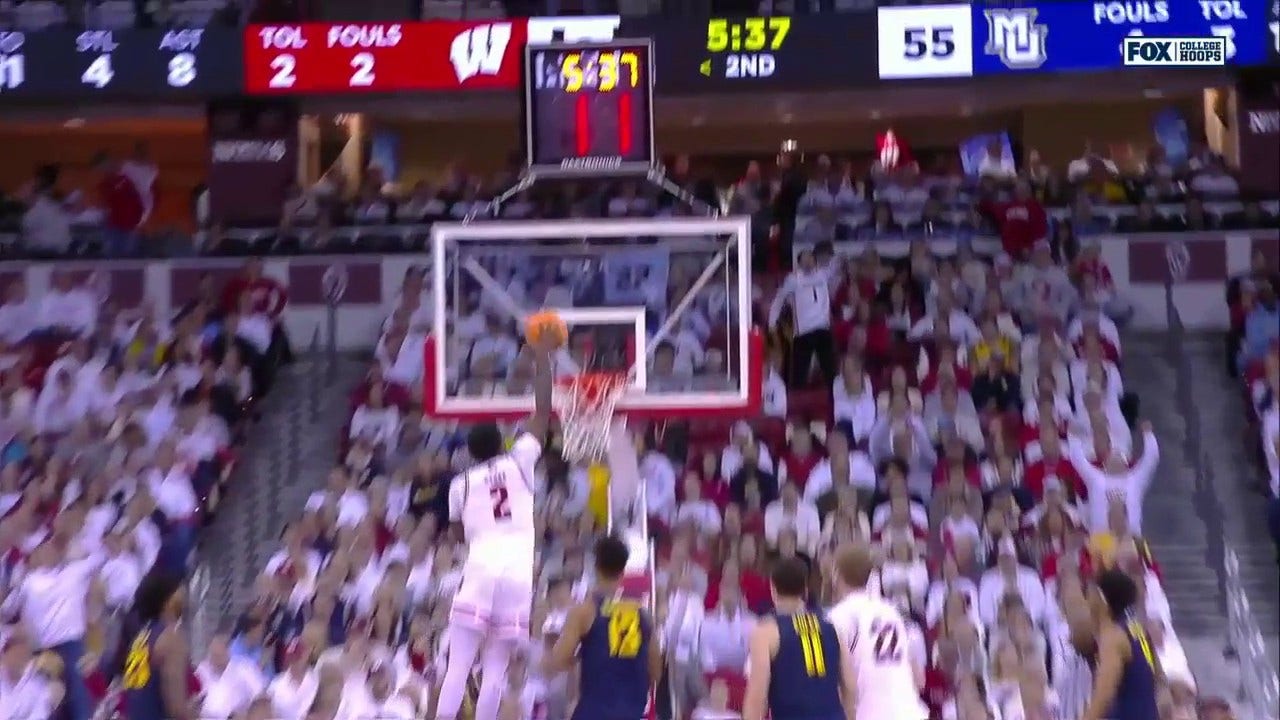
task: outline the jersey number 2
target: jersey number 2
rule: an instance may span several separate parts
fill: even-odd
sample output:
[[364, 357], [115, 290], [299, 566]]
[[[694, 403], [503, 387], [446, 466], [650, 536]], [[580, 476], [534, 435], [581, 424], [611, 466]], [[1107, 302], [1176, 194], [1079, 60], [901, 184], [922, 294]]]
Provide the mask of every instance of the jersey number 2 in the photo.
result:
[[825, 677], [827, 673], [822, 640], [821, 626], [817, 617], [809, 614], [802, 613], [793, 616], [793, 627], [799, 639], [804, 660], [806, 674], [810, 677]]
[[489, 491], [492, 505], [493, 517], [496, 520], [509, 520], [511, 517], [511, 511], [509, 501], [509, 494], [506, 486], [499, 481], [495, 484], [491, 484]]
[[639, 653], [642, 642], [642, 635], [639, 611], [635, 606], [619, 604], [612, 607], [609, 612], [608, 637], [610, 656], [621, 658], [635, 658]]
[[510, 507], [508, 490], [501, 472], [491, 471], [486, 479], [492, 506], [493, 520], [509, 520], [512, 515]]

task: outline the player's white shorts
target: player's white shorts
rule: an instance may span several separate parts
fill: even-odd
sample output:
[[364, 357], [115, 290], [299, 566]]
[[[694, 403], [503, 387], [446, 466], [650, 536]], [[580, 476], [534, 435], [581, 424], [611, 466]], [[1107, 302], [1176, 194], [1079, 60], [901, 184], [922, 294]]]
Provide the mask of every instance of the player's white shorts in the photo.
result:
[[521, 551], [519, 541], [508, 540], [504, 545], [472, 547], [464, 564], [459, 590], [453, 599], [450, 617], [452, 623], [478, 630], [498, 639], [523, 640], [529, 637], [529, 619], [533, 598], [534, 555], [532, 550]]

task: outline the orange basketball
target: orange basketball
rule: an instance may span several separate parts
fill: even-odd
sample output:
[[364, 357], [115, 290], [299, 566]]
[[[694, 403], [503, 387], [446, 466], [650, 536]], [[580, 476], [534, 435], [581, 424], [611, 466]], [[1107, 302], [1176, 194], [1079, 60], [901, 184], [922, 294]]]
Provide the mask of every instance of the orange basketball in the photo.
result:
[[532, 314], [527, 318], [525, 331], [527, 339], [531, 342], [538, 342], [544, 335], [549, 334], [555, 347], [563, 346], [568, 337], [568, 329], [566, 324], [560, 316], [554, 311], [544, 310]]

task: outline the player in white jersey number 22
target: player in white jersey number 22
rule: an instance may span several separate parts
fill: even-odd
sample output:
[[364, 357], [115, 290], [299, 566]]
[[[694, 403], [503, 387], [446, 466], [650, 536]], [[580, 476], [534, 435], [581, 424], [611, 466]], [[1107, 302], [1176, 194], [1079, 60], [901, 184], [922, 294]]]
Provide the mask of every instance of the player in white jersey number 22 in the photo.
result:
[[868, 593], [867, 584], [875, 564], [866, 549], [851, 546], [839, 549], [835, 558], [835, 588], [839, 599], [828, 613], [828, 618], [848, 647], [852, 657], [856, 684], [856, 720], [928, 720], [928, 711], [921, 700], [908, 652], [908, 637], [904, 621], [898, 609], [877, 595]]
[[[456, 720], [471, 671], [480, 655], [482, 678], [475, 709], [475, 720], [496, 720], [506, 683], [507, 670], [513, 650], [528, 637], [534, 583], [535, 547], [534, 504], [534, 468], [541, 454], [551, 411], [551, 343], [539, 342], [534, 345], [536, 371], [534, 381], [535, 408], [510, 449], [504, 452], [504, 441], [496, 422], [482, 422], [472, 427], [467, 438], [468, 451], [475, 464], [452, 480], [449, 490], [450, 520], [462, 525], [468, 546], [460, 588], [454, 598], [450, 614], [447, 669], [440, 690], [437, 712], [438, 720]], [[550, 332], [538, 336], [549, 341]]]

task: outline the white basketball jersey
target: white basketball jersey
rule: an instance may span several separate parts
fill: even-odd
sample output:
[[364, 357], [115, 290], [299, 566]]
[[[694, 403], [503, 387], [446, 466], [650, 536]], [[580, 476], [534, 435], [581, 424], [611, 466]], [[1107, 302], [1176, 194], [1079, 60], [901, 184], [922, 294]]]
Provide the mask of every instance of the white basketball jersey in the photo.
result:
[[881, 598], [864, 592], [853, 592], [834, 605], [828, 613], [829, 619], [850, 651], [856, 680], [857, 720], [927, 720], [928, 713], [919, 696], [909, 655], [909, 638], [905, 623], [898, 609]]
[[449, 489], [450, 516], [453, 522], [462, 522], [468, 544], [472, 549], [497, 542], [509, 544], [514, 540], [527, 539], [531, 546], [535, 537], [534, 515], [534, 468], [542, 452], [541, 443], [529, 433], [517, 437], [510, 451], [474, 466], [454, 478]]

